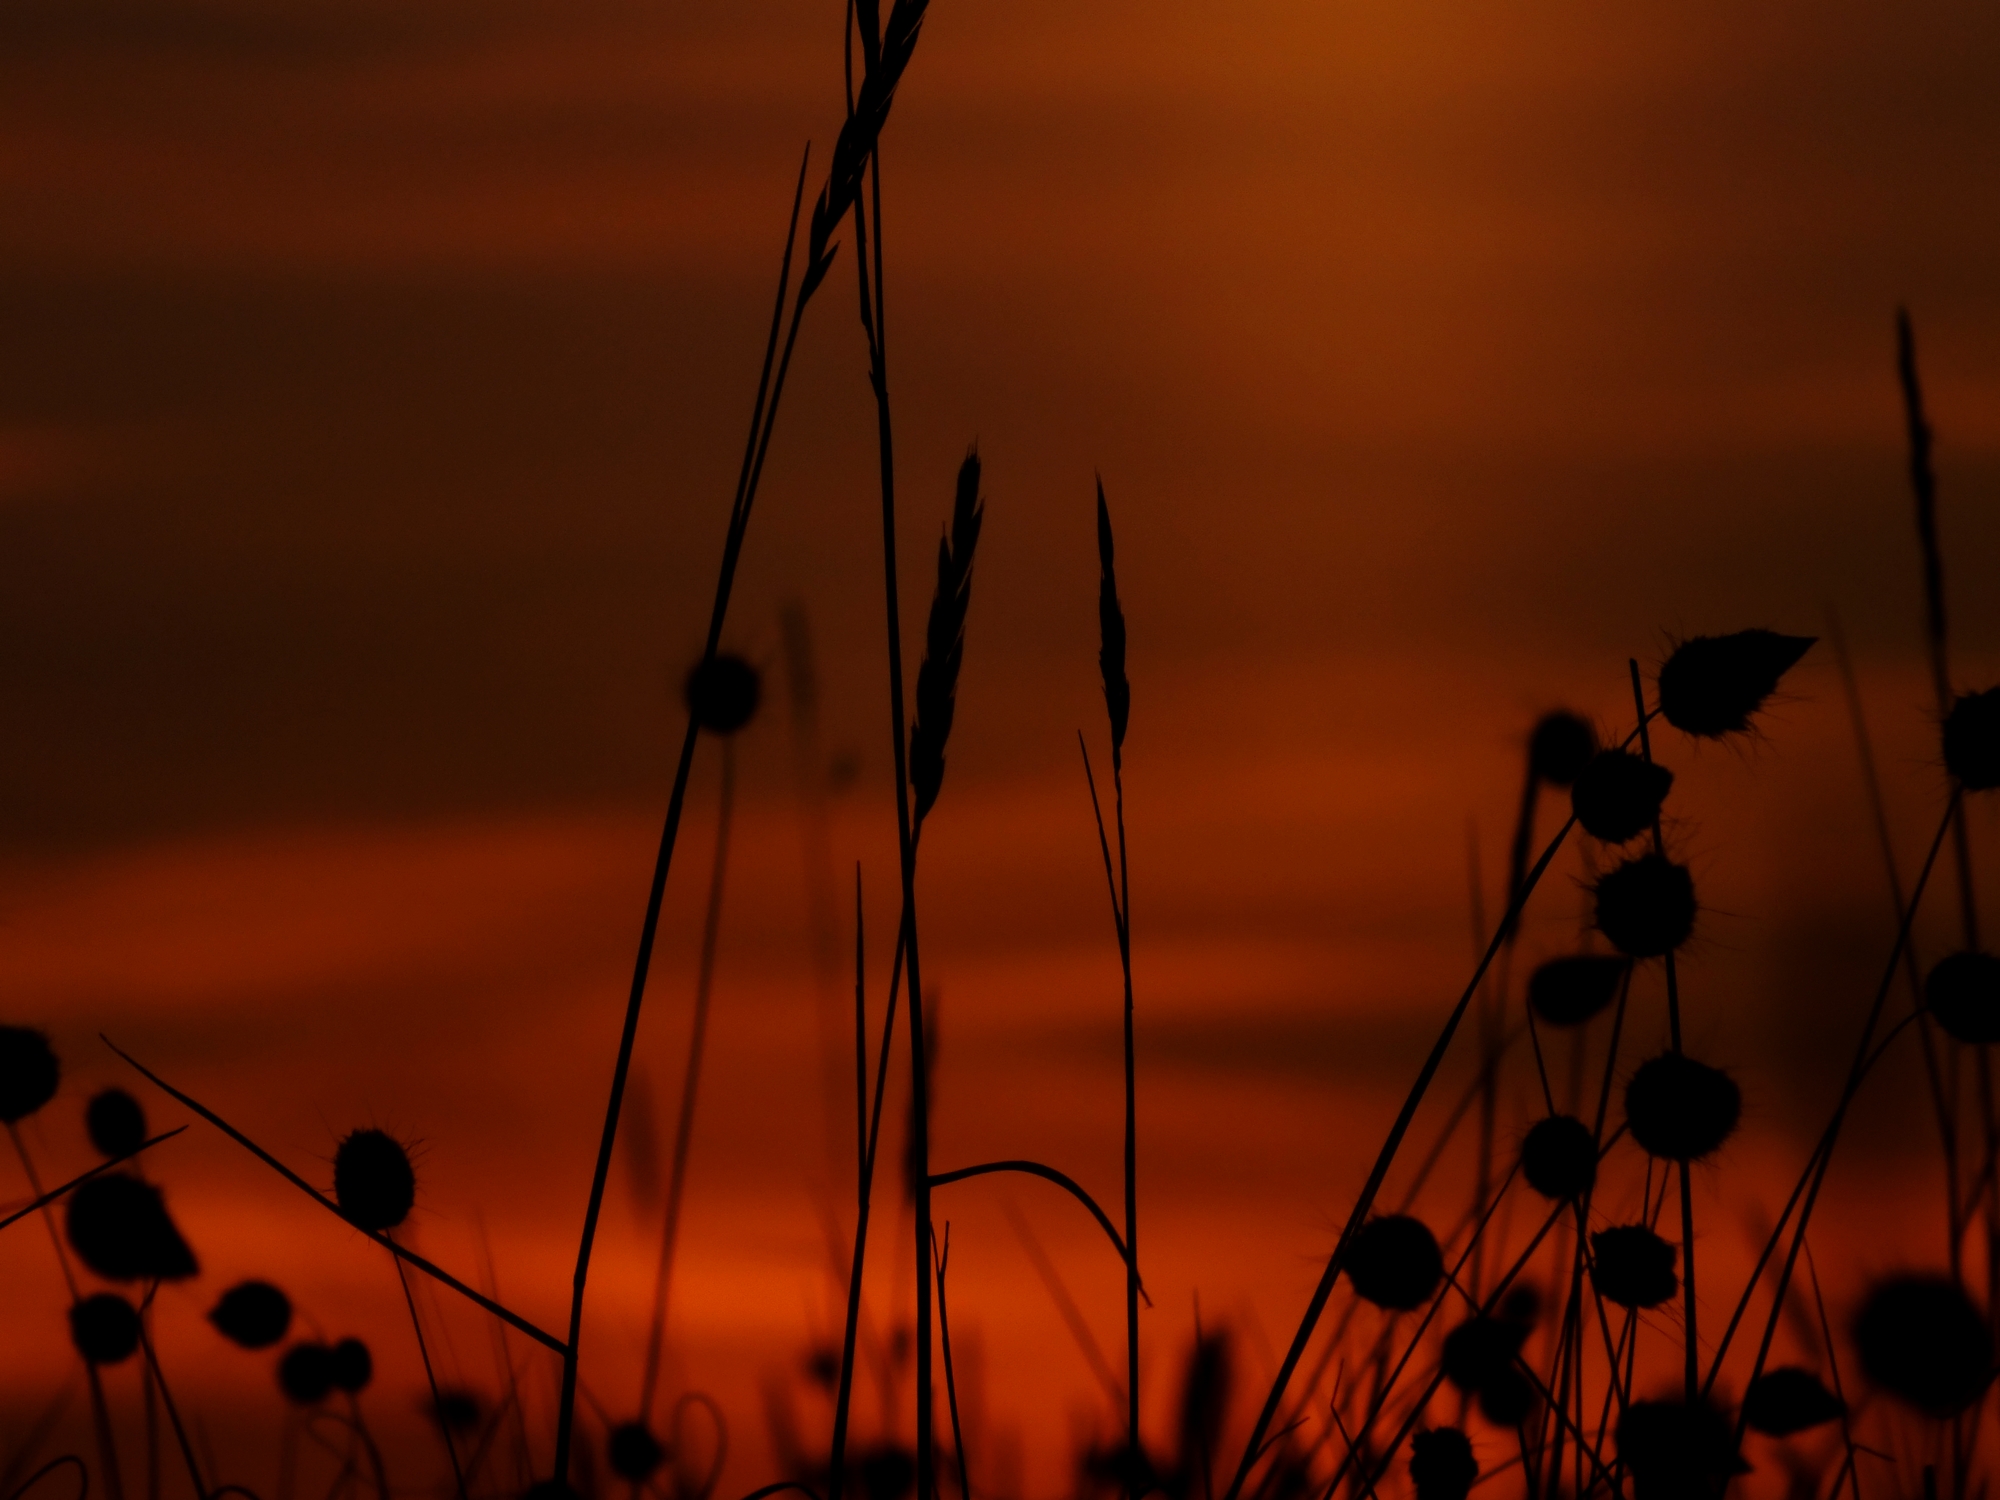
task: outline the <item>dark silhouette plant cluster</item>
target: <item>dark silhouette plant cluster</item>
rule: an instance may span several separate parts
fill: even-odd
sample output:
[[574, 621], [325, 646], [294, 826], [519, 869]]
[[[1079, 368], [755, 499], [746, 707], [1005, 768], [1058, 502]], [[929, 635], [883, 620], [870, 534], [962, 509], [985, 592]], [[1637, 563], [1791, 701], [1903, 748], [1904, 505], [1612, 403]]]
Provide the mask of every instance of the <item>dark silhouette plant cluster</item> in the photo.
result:
[[[313, 1181], [126, 1053], [112, 1050], [166, 1097], [240, 1145], [386, 1255], [409, 1313], [428, 1406], [456, 1495], [709, 1500], [730, 1446], [724, 1412], [700, 1390], [666, 1391], [674, 1267], [703, 1071], [730, 846], [736, 737], [753, 726], [766, 697], [761, 669], [724, 645], [729, 604], [802, 318], [828, 279], [847, 224], [874, 412], [885, 585], [886, 691], [896, 819], [898, 915], [875, 1019], [858, 870], [855, 895], [853, 1200], [843, 1208], [845, 1310], [840, 1342], [808, 1351], [801, 1378], [829, 1402], [825, 1429], [799, 1432], [785, 1401], [774, 1401], [773, 1478], [748, 1500], [792, 1491], [823, 1500], [993, 1496], [967, 1446], [950, 1320], [950, 1232], [936, 1195], [990, 1176], [1032, 1177], [1089, 1215], [1118, 1263], [1126, 1313], [1123, 1372], [1105, 1357], [1025, 1221], [1016, 1226], [1115, 1413], [1075, 1456], [1077, 1497], [1184, 1500], [1459, 1500], [1495, 1480], [1533, 1500], [1717, 1500], [1763, 1454], [1786, 1466], [1791, 1494], [1837, 1500], [1846, 1489], [1985, 1496], [1993, 1470], [1994, 1313], [2000, 1281], [2000, 1113], [1987, 1049], [2000, 1040], [2000, 961], [1980, 943], [1964, 801], [2000, 787], [2000, 690], [1955, 692], [1948, 666], [1935, 482], [1908, 321], [1899, 342], [1946, 798], [1922, 868], [1906, 892], [1891, 861], [1897, 928], [1837, 1099], [1743, 1285], [1718, 1293], [1696, 1220], [1693, 1171], [1725, 1156], [1744, 1118], [1744, 1092], [1727, 1069], [1689, 1049], [1678, 958], [1702, 927], [1701, 893], [1669, 830], [1687, 821], [1655, 732], [1677, 731], [1676, 746], [1748, 737], [1815, 640], [1756, 627], [1679, 641], [1651, 680], [1629, 660], [1630, 718], [1610, 727], [1561, 711], [1532, 726], [1502, 911], [1348, 1210], [1294, 1333], [1261, 1397], [1239, 1407], [1229, 1331], [1196, 1325], [1170, 1430], [1146, 1431], [1132, 907], [1124, 774], [1134, 698], [1110, 504], [1095, 484], [1099, 654], [1110, 777], [1078, 736], [1121, 972], [1124, 1130], [1118, 1217], [1059, 1166], [1022, 1157], [945, 1167], [932, 1159], [937, 1017], [922, 977], [919, 850], [945, 790], [958, 696], [967, 688], [976, 564], [987, 513], [983, 455], [968, 448], [948, 497], [918, 667], [906, 694], [898, 568], [898, 493], [883, 243], [882, 134], [927, 16], [924, 0], [852, 0], [847, 30], [848, 113], [807, 221], [803, 268], [793, 277], [810, 162], [802, 164], [704, 647], [681, 684], [686, 720], [608, 1089], [563, 1332], [546, 1330], [405, 1244], [423, 1184], [409, 1144], [373, 1126], [351, 1130]], [[152, 1328], [157, 1289], [202, 1274], [150, 1154], [180, 1129], [150, 1136], [140, 1101], [116, 1088], [88, 1100], [83, 1125], [100, 1163], [47, 1190], [18, 1125], [58, 1099], [62, 1065], [40, 1031], [0, 1026], [0, 1113], [32, 1195], [0, 1225], [44, 1219], [68, 1295], [67, 1326], [90, 1390], [97, 1453], [56, 1458], [7, 1495], [69, 1470], [121, 1500], [126, 1485], [104, 1372], [137, 1361], [145, 1410], [162, 1409], [196, 1499], [251, 1492], [208, 1471], [172, 1396]], [[670, 869], [702, 740], [720, 757], [721, 797], [641, 1382], [602, 1405], [580, 1376], [590, 1270]], [[1886, 1055], [1908, 1044], [1923, 1050], [1946, 1170], [1947, 1264], [1885, 1269], [1838, 1319], [1822, 1292], [1807, 1233], [1851, 1106]], [[338, 1424], [346, 1459], [332, 1496], [393, 1490], [360, 1400], [377, 1380], [375, 1355], [355, 1337], [296, 1336], [300, 1317], [280, 1285], [256, 1278], [220, 1290], [207, 1313], [214, 1335], [269, 1365], [274, 1409]], [[559, 1395], [539, 1453], [507, 1354], [507, 1395], [494, 1401], [439, 1380], [411, 1278], [424, 1278], [551, 1357]], [[905, 1170], [911, 1303], [864, 1329], [863, 1294], [892, 1049], [901, 1021], [910, 1062]], [[1590, 872], [1590, 932], [1512, 979], [1524, 913], [1574, 834]], [[1467, 1017], [1476, 1013], [1477, 1067], [1420, 1165], [1404, 1150]], [[1951, 842], [1963, 942], [1924, 971], [1911, 927]], [[1470, 1166], [1471, 1200], [1455, 1221], [1419, 1199], [1434, 1168], [1455, 1150]], [[860, 1435], [854, 1394], [864, 1355], [899, 1413]], [[1499, 1117], [1500, 1072], [1512, 1057], [1534, 1103], [1508, 1140]], [[1538, 847], [1544, 797], [1567, 802], [1559, 831]], [[1899, 979], [1910, 989], [1908, 1014], [1889, 1015]], [[498, 1452], [503, 1431], [520, 1436], [511, 1467]], [[161, 1488], [149, 1446], [148, 1500]]]

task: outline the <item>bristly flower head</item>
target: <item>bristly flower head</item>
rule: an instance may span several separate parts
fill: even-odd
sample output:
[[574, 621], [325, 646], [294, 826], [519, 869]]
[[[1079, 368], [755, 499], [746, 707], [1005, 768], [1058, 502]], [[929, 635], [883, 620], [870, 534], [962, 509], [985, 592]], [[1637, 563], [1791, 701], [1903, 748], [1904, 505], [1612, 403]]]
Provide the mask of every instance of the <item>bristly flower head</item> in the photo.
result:
[[1444, 1427], [1414, 1434], [1411, 1443], [1410, 1472], [1419, 1500], [1464, 1500], [1478, 1475], [1478, 1466], [1466, 1435], [1458, 1428]]
[[1558, 711], [1544, 716], [1535, 726], [1529, 743], [1529, 764], [1531, 773], [1538, 779], [1556, 787], [1571, 787], [1585, 769], [1596, 749], [1595, 731], [1588, 721], [1573, 713]]
[[1853, 1335], [1865, 1373], [1876, 1384], [1928, 1416], [1944, 1419], [1968, 1409], [1981, 1395], [1994, 1375], [1994, 1338], [1985, 1317], [1956, 1284], [1942, 1276], [1904, 1275], [1889, 1280], [1872, 1289], [1854, 1324]]
[[945, 753], [955, 711], [955, 692], [962, 665], [965, 627], [969, 606], [974, 558], [983, 519], [983, 503], [980, 493], [981, 466], [976, 449], [969, 451], [959, 470], [951, 527], [939, 546], [937, 586], [928, 617], [925, 652], [916, 681], [915, 721], [910, 729], [909, 774], [915, 794], [915, 821], [919, 826], [937, 800], [945, 770]]
[[334, 1385], [334, 1362], [331, 1350], [322, 1343], [302, 1342], [289, 1349], [279, 1363], [277, 1375], [280, 1389], [289, 1401], [302, 1406], [315, 1405], [325, 1400]]
[[1599, 879], [1596, 888], [1595, 912], [1598, 927], [1616, 948], [1634, 958], [1660, 957], [1682, 945], [1691, 934], [1697, 909], [1691, 877], [1686, 868], [1657, 853], [1648, 853], [1625, 862]]
[[1942, 749], [1948, 771], [1966, 790], [1979, 791], [2000, 787], [2000, 687], [1958, 696], [1946, 718], [1942, 733]]
[[1521, 1170], [1535, 1192], [1554, 1201], [1570, 1201], [1581, 1197], [1594, 1186], [1597, 1163], [1597, 1149], [1591, 1130], [1580, 1120], [1568, 1115], [1551, 1115], [1532, 1126], [1521, 1144]]
[[60, 1080], [60, 1067], [44, 1033], [27, 1028], [0, 1025], [0, 1123], [12, 1125], [34, 1113], [53, 1098]]
[[1690, 1404], [1683, 1400], [1642, 1400], [1629, 1403], [1615, 1428], [1618, 1456], [1631, 1472], [1636, 1500], [1721, 1500], [1732, 1478], [1749, 1470], [1739, 1452], [1733, 1423], [1724, 1413], [1704, 1401]]
[[138, 1313], [125, 1298], [114, 1293], [100, 1293], [77, 1302], [69, 1311], [72, 1340], [80, 1355], [91, 1365], [107, 1365], [119, 1363], [133, 1354], [139, 1346], [141, 1329]]
[[635, 1421], [619, 1425], [611, 1431], [607, 1446], [609, 1463], [614, 1473], [633, 1484], [643, 1484], [660, 1466], [666, 1456], [664, 1448], [644, 1422]]
[[111, 1160], [131, 1155], [144, 1143], [146, 1122], [143, 1109], [130, 1094], [121, 1089], [113, 1088], [101, 1091], [90, 1100], [86, 1110], [86, 1127], [92, 1143], [101, 1154]]
[[209, 1314], [209, 1320], [224, 1337], [244, 1348], [254, 1350], [270, 1347], [284, 1339], [293, 1317], [291, 1302], [281, 1290], [267, 1282], [252, 1280], [240, 1283], [226, 1291]]
[[1679, 1053], [1667, 1052], [1646, 1061], [1632, 1076], [1625, 1094], [1627, 1121], [1633, 1139], [1652, 1156], [1682, 1162], [1702, 1159], [1717, 1150], [1734, 1131], [1741, 1114], [1741, 1091], [1728, 1074]]
[[1101, 479], [1097, 481], [1096, 502], [1097, 534], [1100, 568], [1099, 618], [1100, 628], [1100, 669], [1110, 725], [1114, 766], [1120, 765], [1130, 709], [1130, 687], [1126, 672], [1126, 625], [1118, 595], [1114, 564], [1114, 537]]
[[381, 1232], [397, 1227], [406, 1219], [414, 1204], [415, 1180], [408, 1153], [403, 1146], [378, 1128], [354, 1131], [341, 1142], [335, 1156], [334, 1187], [336, 1200], [343, 1215], [353, 1224], [366, 1230]]
[[1981, 951], [1967, 951], [1947, 956], [1934, 967], [1925, 983], [1925, 1004], [1935, 1022], [1957, 1041], [1979, 1045], [2000, 1044], [2000, 957]]
[[1826, 1388], [1816, 1375], [1800, 1367], [1788, 1366], [1765, 1371], [1750, 1383], [1743, 1401], [1743, 1417], [1749, 1429], [1774, 1437], [1784, 1437], [1837, 1420], [1847, 1412], [1844, 1402]]
[[737, 732], [750, 722], [761, 702], [761, 678], [756, 668], [740, 656], [724, 653], [697, 662], [686, 679], [683, 697], [689, 713], [702, 730], [727, 737]]
[[1675, 1247], [1644, 1224], [1631, 1224], [1591, 1233], [1591, 1270], [1597, 1290], [1606, 1299], [1624, 1307], [1636, 1309], [1651, 1308], [1671, 1300], [1678, 1289]]
[[1594, 756], [1576, 780], [1572, 793], [1572, 807], [1578, 821], [1591, 836], [1607, 843], [1625, 843], [1655, 826], [1674, 774], [1662, 766], [1621, 749], [1609, 749]]
[[1580, 1026], [1610, 1006], [1631, 967], [1631, 960], [1620, 955], [1576, 954], [1545, 961], [1529, 976], [1528, 1001], [1539, 1019], [1554, 1027]]
[[332, 1346], [329, 1352], [331, 1382], [333, 1387], [351, 1395], [357, 1394], [371, 1382], [373, 1371], [372, 1357], [366, 1345], [360, 1339], [349, 1337], [341, 1340]]
[[1385, 1215], [1370, 1220], [1357, 1231], [1349, 1245], [1346, 1269], [1357, 1295], [1377, 1306], [1394, 1311], [1409, 1311], [1426, 1303], [1443, 1277], [1442, 1256], [1433, 1234], [1420, 1220], [1404, 1215]]
[[1801, 659], [1817, 638], [1784, 636], [1765, 629], [1752, 629], [1725, 636], [1691, 638], [1676, 648], [1657, 676], [1658, 706], [1670, 724], [1693, 736], [1711, 738], [1748, 730], [1752, 718], [1775, 691], [1782, 676]]
[[197, 1261], [166, 1210], [159, 1189], [135, 1177], [117, 1172], [90, 1179], [72, 1192], [67, 1202], [66, 1225], [68, 1239], [80, 1258], [99, 1276], [114, 1281], [189, 1279], [198, 1273]]

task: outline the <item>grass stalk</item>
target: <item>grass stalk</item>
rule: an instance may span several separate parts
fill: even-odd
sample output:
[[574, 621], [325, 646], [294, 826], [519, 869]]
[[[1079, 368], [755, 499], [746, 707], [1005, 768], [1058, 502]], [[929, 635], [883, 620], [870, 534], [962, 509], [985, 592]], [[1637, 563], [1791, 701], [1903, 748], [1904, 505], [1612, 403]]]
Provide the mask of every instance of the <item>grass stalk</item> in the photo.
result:
[[467, 1500], [465, 1474], [459, 1459], [442, 1397], [406, 1270], [401, 1260], [392, 1258], [409, 1313], [432, 1401], [432, 1409], [453, 1473], [458, 1500]]
[[942, 1249], [933, 1241], [933, 1255], [942, 1362], [944, 1366], [949, 1411], [952, 1428], [955, 1459], [960, 1484], [961, 1500], [971, 1500], [969, 1471], [956, 1388], [949, 1333], [946, 1282], [949, 1253], [949, 1225], [947, 1221]]

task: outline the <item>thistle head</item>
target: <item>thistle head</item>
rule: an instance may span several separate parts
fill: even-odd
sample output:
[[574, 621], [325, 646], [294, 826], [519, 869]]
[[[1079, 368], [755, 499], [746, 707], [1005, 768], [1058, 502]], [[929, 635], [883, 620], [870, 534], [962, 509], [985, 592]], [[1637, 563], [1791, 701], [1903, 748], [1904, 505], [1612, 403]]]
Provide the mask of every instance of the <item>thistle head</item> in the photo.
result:
[[1499, 1379], [1511, 1367], [1529, 1332], [1529, 1327], [1502, 1318], [1474, 1315], [1450, 1331], [1445, 1338], [1442, 1351], [1442, 1369], [1447, 1380], [1464, 1394], [1476, 1394]]
[[1642, 1223], [1604, 1229], [1591, 1234], [1593, 1280], [1600, 1294], [1611, 1302], [1632, 1309], [1654, 1308], [1672, 1299], [1678, 1289], [1675, 1247]]
[[1706, 1401], [1642, 1400], [1628, 1403], [1615, 1428], [1618, 1456], [1630, 1471], [1637, 1500], [1720, 1500], [1732, 1477], [1748, 1470], [1739, 1453], [1733, 1421]]
[[2000, 787], [2000, 687], [1958, 696], [1947, 716], [1942, 731], [1942, 748], [1947, 770], [1966, 790], [1979, 791]]
[[1407, 1311], [1424, 1305], [1443, 1278], [1442, 1256], [1432, 1232], [1419, 1220], [1406, 1215], [1386, 1215], [1369, 1220], [1355, 1234], [1348, 1248], [1346, 1271], [1358, 1296], [1390, 1311]]
[[73, 1344], [86, 1363], [97, 1366], [120, 1363], [135, 1352], [140, 1343], [141, 1326], [138, 1314], [129, 1301], [116, 1293], [99, 1293], [77, 1302], [68, 1311]]
[[66, 1207], [66, 1231], [71, 1246], [90, 1269], [103, 1278], [114, 1281], [187, 1279], [197, 1274], [197, 1261], [167, 1212], [159, 1189], [137, 1177], [116, 1173], [91, 1178], [70, 1193]]
[[1681, 1054], [1668, 1051], [1643, 1063], [1630, 1079], [1625, 1096], [1626, 1121], [1634, 1140], [1652, 1156], [1682, 1162], [1702, 1159], [1717, 1150], [1735, 1130], [1741, 1116], [1741, 1091], [1728, 1074]]
[[122, 1089], [112, 1088], [100, 1092], [91, 1099], [86, 1109], [86, 1127], [94, 1147], [107, 1158], [118, 1159], [134, 1154], [145, 1141], [146, 1123], [143, 1109], [131, 1095]]
[[1772, 1437], [1785, 1437], [1837, 1420], [1846, 1413], [1845, 1404], [1810, 1371], [1794, 1366], [1766, 1370], [1750, 1383], [1741, 1406], [1745, 1423], [1750, 1429]]
[[1752, 718], [1776, 690], [1782, 676], [1803, 657], [1817, 638], [1784, 636], [1765, 629], [1751, 629], [1724, 636], [1689, 638], [1677, 647], [1657, 676], [1657, 694], [1660, 711], [1673, 726], [1694, 737], [1715, 738], [1748, 730]]
[[1557, 787], [1569, 787], [1576, 783], [1596, 749], [1595, 731], [1588, 721], [1570, 712], [1558, 711], [1541, 717], [1531, 733], [1528, 754], [1530, 774], [1538, 780]]
[[281, 1341], [289, 1330], [292, 1317], [292, 1304], [281, 1290], [267, 1282], [252, 1280], [240, 1283], [226, 1291], [208, 1315], [210, 1323], [226, 1338], [244, 1348], [254, 1350], [269, 1347]]
[[60, 1065], [44, 1033], [28, 1028], [0, 1025], [0, 1122], [11, 1126], [38, 1110], [53, 1098], [60, 1080]]
[[684, 700], [690, 716], [703, 731], [724, 736], [732, 735], [746, 726], [755, 714], [761, 699], [761, 677], [756, 668], [740, 656], [725, 653], [701, 659], [691, 670], [684, 684]]
[[1581, 1121], [1568, 1115], [1552, 1115], [1533, 1125], [1522, 1142], [1520, 1161], [1523, 1174], [1537, 1194], [1554, 1201], [1571, 1201], [1582, 1197], [1594, 1185], [1597, 1165], [1597, 1149], [1591, 1130]]
[[1410, 1472], [1419, 1500], [1465, 1500], [1478, 1474], [1478, 1466], [1465, 1433], [1454, 1427], [1442, 1427], [1416, 1433], [1411, 1440]]
[[1527, 991], [1530, 1006], [1542, 1021], [1556, 1027], [1572, 1027], [1585, 1023], [1611, 1005], [1632, 964], [1629, 959], [1618, 955], [1578, 954], [1545, 961], [1531, 974]]
[[1598, 880], [1594, 894], [1597, 927], [1618, 950], [1634, 958], [1660, 957], [1680, 947], [1692, 933], [1697, 906], [1691, 876], [1685, 867], [1658, 853], [1650, 852], [1624, 862]]
[[642, 1420], [621, 1424], [611, 1431], [607, 1445], [609, 1463], [614, 1473], [633, 1484], [644, 1484], [666, 1459], [665, 1449]]
[[1644, 758], [1621, 749], [1609, 749], [1592, 756], [1572, 788], [1572, 809], [1587, 833], [1604, 842], [1622, 844], [1655, 827], [1674, 773]]
[[1969, 951], [1950, 955], [1935, 965], [1925, 983], [1925, 1005], [1935, 1022], [1954, 1039], [1968, 1044], [1989, 1045], [2000, 1041], [2000, 957], [1981, 951]]
[[335, 1199], [344, 1217], [365, 1231], [384, 1232], [403, 1223], [414, 1205], [415, 1178], [407, 1150], [382, 1130], [370, 1128], [350, 1132], [337, 1149], [334, 1166]]
[[286, 1399], [299, 1406], [312, 1406], [324, 1401], [333, 1388], [334, 1363], [331, 1350], [319, 1342], [302, 1342], [291, 1347], [279, 1362], [277, 1373], [278, 1384]]
[[1953, 1417], [1976, 1403], [1994, 1375], [1994, 1344], [1990, 1325], [1962, 1288], [1946, 1277], [1908, 1273], [1884, 1281], [1870, 1291], [1853, 1325], [1853, 1338], [1864, 1371], [1873, 1383], [1924, 1414], [1941, 1419]]
[[350, 1395], [356, 1395], [370, 1383], [373, 1371], [372, 1358], [367, 1346], [360, 1339], [348, 1337], [334, 1344], [329, 1351], [329, 1373], [332, 1387]]

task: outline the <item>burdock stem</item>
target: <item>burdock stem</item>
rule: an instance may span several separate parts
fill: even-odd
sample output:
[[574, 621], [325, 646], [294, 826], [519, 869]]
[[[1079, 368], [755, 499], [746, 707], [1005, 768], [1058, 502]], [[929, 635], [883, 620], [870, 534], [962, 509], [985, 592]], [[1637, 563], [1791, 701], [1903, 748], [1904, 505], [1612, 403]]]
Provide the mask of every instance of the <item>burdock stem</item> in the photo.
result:
[[[553, 1473], [557, 1486], [566, 1485], [578, 1375], [578, 1350], [590, 1260], [602, 1207], [660, 913], [684, 805], [700, 726], [690, 713], [676, 770], [650, 888], [573, 1278], [570, 1319], [565, 1343]], [[801, 281], [779, 353], [779, 342], [807, 166], [802, 160], [783, 257], [774, 311], [746, 449], [723, 551], [702, 661], [712, 661], [718, 649], [736, 570], [804, 310], [816, 284], [809, 276]]]
[[[1685, 1399], [1691, 1407], [1701, 1391], [1696, 1315], [1696, 1276], [1694, 1250], [1695, 1231], [1692, 1199], [1690, 1163], [1685, 1158], [1677, 1163], [1682, 1240]], [[1671, 1048], [1676, 1055], [1683, 1052], [1682, 1031], [1675, 954], [1671, 948], [1663, 955]], [[1638, 660], [1628, 659], [1643, 760], [1652, 763], [1647, 711]], [[1655, 856], [1665, 859], [1663, 832], [1657, 810], [1651, 831]]]
[[[1263, 1406], [1246, 1441], [1243, 1456], [1223, 1500], [1238, 1500], [1252, 1468], [1263, 1451], [1264, 1441], [1290, 1381], [1346, 1262], [1348, 1247], [1372, 1207], [1412, 1121], [1487, 970], [1500, 950], [1506, 925], [1504, 920], [1496, 930], [1411, 1088], [1331, 1254]], [[1510, 904], [1509, 917], [1524, 906], [1576, 822], [1572, 815], [1545, 848]]]
[[640, 1420], [650, 1426], [663, 1351], [672, 1274], [703, 1059], [718, 941], [733, 808], [734, 772], [733, 740], [725, 738], [722, 745], [722, 773], [716, 841], [700, 951], [695, 1001], [672, 1160], [639, 1410]]

